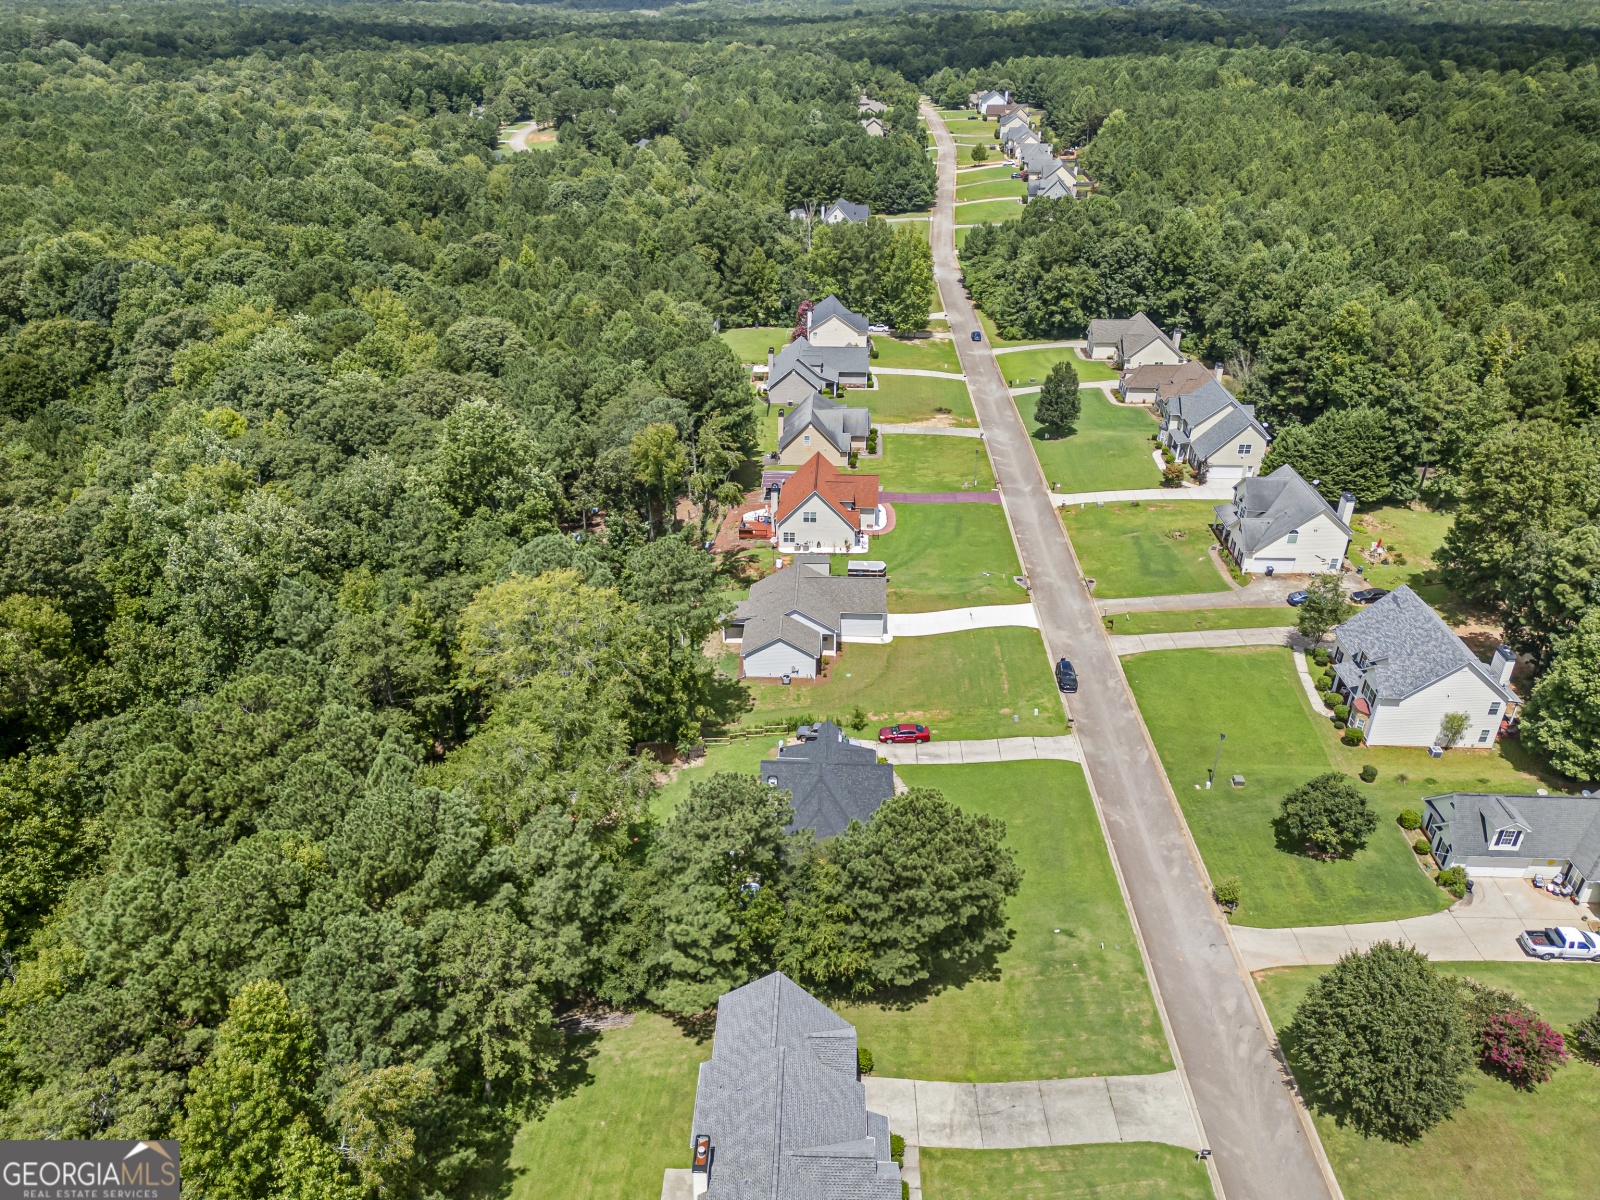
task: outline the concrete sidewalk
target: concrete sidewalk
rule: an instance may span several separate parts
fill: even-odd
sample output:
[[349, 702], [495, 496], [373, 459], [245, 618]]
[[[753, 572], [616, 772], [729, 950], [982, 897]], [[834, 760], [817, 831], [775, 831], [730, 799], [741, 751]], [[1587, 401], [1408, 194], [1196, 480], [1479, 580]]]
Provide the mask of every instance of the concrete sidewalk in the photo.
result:
[[880, 434], [905, 434], [959, 437], [978, 439], [982, 438], [982, 431], [975, 427], [954, 427], [930, 425], [883, 424], [876, 426]]
[[1082, 762], [1081, 752], [1075, 735], [1067, 734], [1056, 736], [933, 742], [918, 744], [881, 744], [877, 746], [879, 755], [896, 765], [964, 765], [1015, 761], [1046, 760]]
[[1159, 1074], [979, 1084], [865, 1077], [868, 1109], [888, 1117], [891, 1131], [918, 1148], [1004, 1149], [1115, 1142], [1159, 1142], [1198, 1150], [1201, 1143], [1185, 1090], [1176, 1070]]
[[1122, 490], [1080, 493], [1050, 493], [1050, 499], [1057, 507], [1124, 501], [1207, 501], [1218, 503], [1233, 499], [1232, 485], [1209, 484], [1182, 487]]
[[1285, 616], [1292, 616], [1294, 611], [1285, 604], [1289, 593], [1304, 588], [1307, 577], [1289, 577], [1259, 578], [1242, 587], [1221, 589], [1215, 592], [1124, 598], [1110, 598], [1096, 601], [1096, 607], [1102, 616], [1130, 612], [1198, 610], [1226, 607], [1262, 607], [1285, 605]]
[[918, 613], [889, 613], [888, 618], [888, 634], [893, 637], [929, 636], [982, 628], [1023, 627], [1036, 629], [1040, 626], [1032, 602], [1006, 605], [990, 605], [967, 608]]
[[[1516, 878], [1475, 878], [1472, 896], [1439, 913], [1394, 921], [1344, 925], [1267, 929], [1234, 925], [1233, 938], [1251, 971], [1275, 967], [1332, 964], [1345, 955], [1384, 940], [1409, 944], [1439, 962], [1501, 961], [1534, 962], [1515, 942], [1522, 930], [1557, 925], [1582, 925], [1582, 918], [1594, 915], [1590, 909], [1534, 889], [1528, 880]], [[1552, 967], [1564, 965], [1593, 969], [1593, 963], [1551, 963]]]
[[1111, 642], [1118, 657], [1146, 652], [1195, 648], [1222, 648], [1248, 646], [1291, 645], [1291, 636], [1297, 634], [1295, 627], [1265, 627], [1259, 628], [1183, 631], [1171, 633], [1155, 633], [1139, 635], [1112, 635]]

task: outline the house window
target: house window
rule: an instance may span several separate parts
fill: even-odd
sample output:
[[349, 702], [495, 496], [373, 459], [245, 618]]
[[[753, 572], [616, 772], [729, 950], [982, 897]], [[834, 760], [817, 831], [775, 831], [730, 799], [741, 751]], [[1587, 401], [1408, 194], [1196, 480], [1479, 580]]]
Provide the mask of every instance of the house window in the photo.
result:
[[802, 436], [803, 445], [808, 446], [811, 444], [811, 438], [808, 432]]
[[793, 545], [795, 542], [795, 533], [792, 531], [785, 531], [782, 535], [782, 542], [786, 545]]
[[1479, 744], [1485, 744], [1490, 740], [1491, 734], [1491, 729], [1485, 729], [1481, 730], [1477, 740]]
[[802, 515], [802, 519], [803, 523], [813, 524], [817, 523], [817, 513], [813, 510], [805, 510]]
[[1491, 717], [1498, 715], [1501, 708], [1500, 702], [1492, 702], [1487, 713]]
[[767, 784], [770, 786], [776, 787], [779, 781], [777, 777], [767, 777]]
[[1237, 448], [1237, 454], [1241, 456], [1247, 455], [1251, 453], [1253, 449], [1253, 445], [1249, 443], [1240, 443]]
[[1523, 831], [1514, 829], [1503, 829], [1497, 831], [1494, 844], [1495, 848], [1504, 848], [1513, 849], [1519, 846]]
[[1368, 683], [1364, 681], [1361, 688], [1361, 695], [1371, 703], [1375, 703], [1377, 699], [1375, 689]]
[[1296, 544], [1298, 540], [1299, 534], [1299, 530], [1295, 530], [1288, 533], [1287, 540], [1288, 544]]

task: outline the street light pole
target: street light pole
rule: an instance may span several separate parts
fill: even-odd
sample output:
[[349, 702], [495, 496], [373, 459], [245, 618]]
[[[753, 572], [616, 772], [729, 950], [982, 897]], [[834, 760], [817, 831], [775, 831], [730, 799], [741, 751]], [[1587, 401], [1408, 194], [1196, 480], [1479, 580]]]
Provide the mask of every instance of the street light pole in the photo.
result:
[[1226, 737], [1226, 733], [1220, 733], [1218, 747], [1213, 766], [1210, 771], [1206, 785], [1207, 789], [1210, 789], [1215, 778], [1218, 767], [1220, 763], [1220, 755], [1223, 743]]

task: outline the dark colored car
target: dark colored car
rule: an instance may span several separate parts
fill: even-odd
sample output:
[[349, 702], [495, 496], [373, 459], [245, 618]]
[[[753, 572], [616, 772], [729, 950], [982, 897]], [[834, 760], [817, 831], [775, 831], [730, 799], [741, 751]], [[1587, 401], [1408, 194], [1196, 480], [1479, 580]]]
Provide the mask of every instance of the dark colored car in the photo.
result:
[[1297, 607], [1306, 603], [1308, 599], [1308, 593], [1302, 589], [1291, 593], [1286, 597], [1288, 605]]
[[1078, 678], [1072, 663], [1064, 657], [1056, 663], [1055, 674], [1059, 689], [1065, 693], [1076, 693], [1078, 689]]
[[1013, 172], [1009, 175], [1011, 179], [1020, 179], [1020, 172]]
[[982, 335], [981, 330], [973, 330], [971, 334], [971, 340], [977, 342], [982, 340]]
[[881, 743], [917, 743], [928, 742], [931, 738], [931, 733], [927, 726], [910, 723], [903, 723], [880, 728], [877, 739]]
[[1370, 604], [1389, 594], [1388, 589], [1374, 587], [1353, 592], [1350, 597], [1352, 601], [1362, 604]]

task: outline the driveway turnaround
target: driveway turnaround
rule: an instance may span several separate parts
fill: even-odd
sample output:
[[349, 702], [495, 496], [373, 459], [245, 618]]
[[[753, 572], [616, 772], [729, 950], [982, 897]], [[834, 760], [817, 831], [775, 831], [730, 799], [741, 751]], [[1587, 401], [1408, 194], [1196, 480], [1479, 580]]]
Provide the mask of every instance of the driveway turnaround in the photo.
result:
[[992, 605], [929, 612], [888, 615], [888, 634], [893, 637], [911, 637], [936, 635], [985, 628], [1014, 627], [1039, 628], [1038, 618], [1032, 603]]
[[877, 426], [880, 434], [907, 434], [972, 438], [976, 439], [983, 437], [980, 429], [969, 427], [956, 427], [936, 425], [900, 424], [882, 424]]
[[958, 765], [1033, 760], [1082, 761], [1082, 754], [1075, 735], [1068, 734], [1048, 737], [1027, 737], [878, 745], [879, 755], [895, 765]]
[[864, 1077], [868, 1108], [888, 1117], [891, 1131], [919, 1148], [1006, 1149], [1114, 1142], [1160, 1142], [1197, 1150], [1202, 1146], [1183, 1083], [1176, 1071], [1155, 1074], [979, 1084]]
[[[1437, 961], [1532, 961], [1515, 942], [1523, 929], [1580, 924], [1580, 918], [1592, 915], [1589, 909], [1535, 890], [1527, 879], [1475, 879], [1472, 897], [1443, 912], [1396, 921], [1333, 926], [1268, 929], [1234, 926], [1234, 940], [1251, 971], [1284, 966], [1333, 964], [1346, 955], [1385, 940], [1410, 945]], [[1593, 969], [1593, 963], [1556, 963], [1549, 966]]]
[[1246, 646], [1290, 645], [1292, 636], [1297, 634], [1296, 628], [1287, 626], [1243, 629], [1199, 630], [1135, 635], [1113, 635], [1110, 640], [1118, 657], [1146, 652], [1198, 648], [1224, 648]]
[[1048, 657], [1071, 657], [1087, 686], [1071, 703], [1091, 790], [1106, 830], [1177, 1061], [1197, 1110], [1226, 1200], [1321, 1200], [1338, 1192], [1312, 1127], [1296, 1097], [1269, 1024], [1209, 894], [1209, 883], [1057, 515], [1026, 431], [987, 343], [969, 340], [980, 323], [961, 282], [953, 235], [955, 144], [937, 111], [925, 105], [921, 112], [936, 140], [940, 184], [930, 232], [936, 278], [1023, 567], [1031, 586]]
[[1172, 488], [1119, 490], [1079, 493], [1050, 493], [1050, 499], [1057, 507], [1122, 501], [1208, 501], [1221, 502], [1233, 499], [1233, 489], [1230, 485], [1211, 484]]

